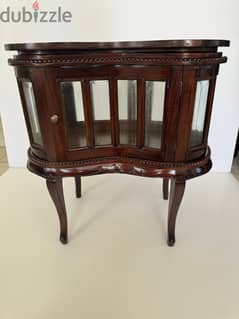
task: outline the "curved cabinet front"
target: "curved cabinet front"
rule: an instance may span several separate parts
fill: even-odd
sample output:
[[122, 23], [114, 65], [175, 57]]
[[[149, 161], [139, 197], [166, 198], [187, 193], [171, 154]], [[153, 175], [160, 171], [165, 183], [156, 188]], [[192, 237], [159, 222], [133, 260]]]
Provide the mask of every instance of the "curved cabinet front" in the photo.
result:
[[[22, 100], [25, 110], [26, 120], [33, 153], [38, 156], [41, 149], [43, 158], [50, 161], [71, 161], [99, 157], [122, 156], [134, 157], [165, 162], [186, 161], [199, 158], [205, 154], [207, 146], [207, 138], [212, 100], [215, 86], [217, 67], [213, 66], [187, 68], [168, 66], [138, 67], [112, 66], [108, 67], [102, 66], [86, 67], [80, 65], [76, 68], [45, 68], [44, 70], [36, 68], [29, 70], [27, 79], [21, 73], [21, 67], [18, 71]], [[39, 85], [39, 81], [46, 85]]]

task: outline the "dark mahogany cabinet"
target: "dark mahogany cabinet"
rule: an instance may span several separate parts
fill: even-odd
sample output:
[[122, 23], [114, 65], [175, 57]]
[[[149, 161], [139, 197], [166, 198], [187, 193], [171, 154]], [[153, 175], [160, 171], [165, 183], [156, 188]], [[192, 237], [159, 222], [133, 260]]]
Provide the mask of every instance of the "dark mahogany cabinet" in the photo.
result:
[[216, 79], [220, 64], [227, 61], [217, 49], [221, 46], [229, 46], [229, 41], [223, 40], [162, 40], [164, 41], [76, 43], [42, 43], [6, 44], [5, 49], [19, 51], [9, 62], [15, 69], [18, 84], [31, 146], [28, 155], [28, 170], [45, 178], [49, 192], [55, 204], [60, 222], [60, 240], [67, 244], [67, 218], [62, 183], [62, 177], [75, 177], [76, 196], [81, 197], [81, 176], [108, 173], [123, 173], [149, 177], [163, 177], [163, 197], [167, 200], [169, 192], [168, 235], [168, 243], [171, 247], [175, 242], [175, 226], [178, 209], [183, 196], [186, 180], [208, 173], [211, 167], [210, 150], [207, 143]]

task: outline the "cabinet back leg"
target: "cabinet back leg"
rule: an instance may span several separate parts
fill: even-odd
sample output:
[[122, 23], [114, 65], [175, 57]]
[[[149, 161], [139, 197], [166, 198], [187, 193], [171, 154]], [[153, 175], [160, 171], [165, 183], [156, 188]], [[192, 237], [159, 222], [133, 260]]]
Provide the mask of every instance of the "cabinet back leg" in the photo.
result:
[[57, 177], [55, 178], [47, 179], [46, 183], [50, 195], [55, 205], [58, 214], [60, 225], [60, 241], [64, 244], [68, 243], [67, 218], [65, 203], [64, 199], [63, 186], [62, 179], [61, 177]]
[[172, 247], [175, 243], [175, 228], [177, 215], [183, 196], [185, 188], [185, 180], [178, 179], [173, 178], [171, 179], [170, 196], [169, 204], [168, 219], [168, 245]]
[[81, 176], [76, 176], [75, 179], [75, 185], [76, 193], [76, 197], [79, 198], [81, 197]]
[[168, 200], [169, 184], [169, 179], [167, 178], [163, 178], [163, 198], [164, 200]]

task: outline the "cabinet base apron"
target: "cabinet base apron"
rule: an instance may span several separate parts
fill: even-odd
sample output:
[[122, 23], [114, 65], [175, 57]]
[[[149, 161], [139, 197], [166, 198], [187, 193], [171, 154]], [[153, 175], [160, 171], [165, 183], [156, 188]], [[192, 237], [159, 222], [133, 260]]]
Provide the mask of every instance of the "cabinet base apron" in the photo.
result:
[[[187, 180], [205, 174], [211, 169], [212, 165], [210, 157], [210, 148], [208, 147], [206, 156], [200, 160], [189, 162], [186, 164], [161, 162], [132, 158], [122, 157], [100, 158], [70, 162], [51, 162], [40, 159], [33, 154], [30, 149], [28, 153], [28, 161], [27, 168], [33, 173], [46, 179], [47, 188], [54, 203], [58, 214], [60, 225], [60, 241], [65, 245], [68, 241], [67, 214], [64, 198], [62, 177], [74, 177], [76, 186], [76, 197], [81, 197], [81, 176], [87, 176], [100, 174], [115, 173], [128, 174], [146, 177], [159, 177], [163, 178], [163, 198], [167, 201], [169, 193], [168, 226], [168, 245], [172, 247], [175, 243], [175, 229], [177, 214], [183, 197], [186, 181]], [[172, 183], [169, 191], [169, 179]]]

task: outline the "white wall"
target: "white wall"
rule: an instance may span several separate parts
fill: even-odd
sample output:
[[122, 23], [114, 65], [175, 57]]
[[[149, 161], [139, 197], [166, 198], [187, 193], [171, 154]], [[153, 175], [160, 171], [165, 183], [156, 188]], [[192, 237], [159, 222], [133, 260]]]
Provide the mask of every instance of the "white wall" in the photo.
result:
[[[27, 24], [0, 23], [0, 67], [1, 73], [0, 80], [1, 100], [0, 109], [2, 116], [8, 155], [10, 166], [19, 167], [25, 166], [28, 142], [13, 69], [7, 65], [7, 57], [11, 56], [12, 52], [5, 52], [2, 45], [7, 42], [68, 41], [92, 41], [137, 40], [187, 38], [214, 38], [231, 40], [231, 48], [221, 48], [229, 59], [228, 63], [221, 66], [218, 80], [210, 133], [209, 138], [213, 153], [214, 171], [230, 171], [235, 139], [239, 121], [239, 90], [237, 86], [237, 74], [239, 70], [239, 25], [238, 21], [239, 1], [235, 0], [222, 1], [218, 0], [201, 0], [200, 2], [191, 0], [172, 1], [152, 0], [90, 0], [81, 1], [69, 0], [55, 1], [39, 0], [41, 10], [54, 10], [60, 5], [66, 10], [73, 11], [73, 23], [56, 24], [44, 23], [34, 24]], [[0, 4], [0, 11], [7, 6], [17, 10], [24, 5], [30, 8], [33, 1], [2, 0]]]

